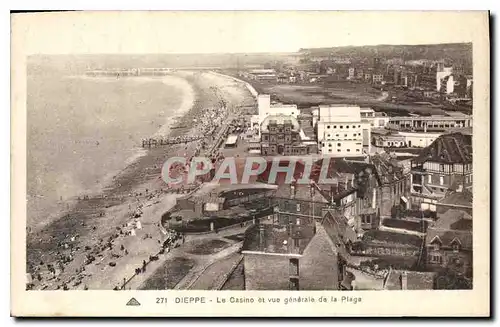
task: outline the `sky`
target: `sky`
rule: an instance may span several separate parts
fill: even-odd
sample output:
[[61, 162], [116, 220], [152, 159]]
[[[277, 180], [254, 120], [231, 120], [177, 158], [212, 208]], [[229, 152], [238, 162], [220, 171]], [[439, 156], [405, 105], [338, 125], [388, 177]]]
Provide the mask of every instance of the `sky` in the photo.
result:
[[77, 54], [110, 53], [144, 54], [157, 53], [295, 52], [300, 48], [387, 44], [421, 44], [471, 42], [477, 34], [477, 25], [485, 18], [484, 13], [446, 12], [336, 12], [317, 11], [311, 12], [284, 11], [249, 12], [83, 12], [28, 14], [14, 15], [12, 20], [13, 42], [22, 47], [25, 54]]

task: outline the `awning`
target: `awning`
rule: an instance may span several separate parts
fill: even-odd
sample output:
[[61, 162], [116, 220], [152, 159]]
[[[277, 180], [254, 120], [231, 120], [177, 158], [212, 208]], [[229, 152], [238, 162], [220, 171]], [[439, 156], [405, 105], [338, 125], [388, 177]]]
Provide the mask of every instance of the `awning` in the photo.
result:
[[401, 200], [402, 200], [406, 203], [408, 203], [408, 199], [404, 196], [401, 196]]

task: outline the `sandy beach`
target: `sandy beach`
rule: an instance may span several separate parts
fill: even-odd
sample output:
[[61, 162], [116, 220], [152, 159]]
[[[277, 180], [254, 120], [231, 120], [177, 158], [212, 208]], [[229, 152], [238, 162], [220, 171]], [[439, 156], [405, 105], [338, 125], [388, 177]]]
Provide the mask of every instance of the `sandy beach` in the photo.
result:
[[[146, 260], [160, 249], [165, 237], [159, 225], [161, 214], [175, 204], [176, 193], [169, 192], [168, 187], [161, 179], [161, 167], [168, 156], [190, 156], [200, 149], [200, 141], [192, 143], [158, 147], [145, 150], [142, 154], [129, 163], [127, 167], [111, 178], [111, 182], [95, 196], [85, 199], [76, 200], [70, 210], [57, 219], [42, 228], [34, 230], [28, 236], [27, 270], [32, 273], [34, 289], [111, 289], [119, 286]], [[172, 137], [201, 134], [206, 129], [207, 120], [199, 119], [213, 108], [219, 108], [221, 97], [226, 103], [223, 116], [241, 106], [253, 105], [254, 99], [245, 85], [225, 76], [208, 73], [179, 72], [177, 76], [163, 80], [164, 84], [175, 83], [177, 88], [184, 90], [185, 94], [176, 112], [178, 120], [170, 119], [151, 135]], [[48, 265], [57, 267], [57, 274], [49, 272]], [[96, 259], [92, 263], [86, 263], [90, 255]], [[138, 217], [133, 218], [138, 209], [141, 213]], [[135, 281], [134, 285], [140, 285], [141, 281]], [[181, 128], [172, 128], [175, 124]], [[129, 234], [132, 228], [134, 235]], [[196, 116], [198, 121], [192, 122]], [[140, 228], [136, 228], [139, 221]]]

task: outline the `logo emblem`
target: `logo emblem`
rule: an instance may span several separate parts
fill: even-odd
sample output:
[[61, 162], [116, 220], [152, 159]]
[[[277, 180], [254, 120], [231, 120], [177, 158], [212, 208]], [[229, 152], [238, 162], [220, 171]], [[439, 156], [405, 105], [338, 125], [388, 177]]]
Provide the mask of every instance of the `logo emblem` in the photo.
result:
[[142, 305], [138, 302], [138, 300], [133, 297], [134, 298], [132, 298], [128, 301], [126, 305], [129, 306], [138, 306]]

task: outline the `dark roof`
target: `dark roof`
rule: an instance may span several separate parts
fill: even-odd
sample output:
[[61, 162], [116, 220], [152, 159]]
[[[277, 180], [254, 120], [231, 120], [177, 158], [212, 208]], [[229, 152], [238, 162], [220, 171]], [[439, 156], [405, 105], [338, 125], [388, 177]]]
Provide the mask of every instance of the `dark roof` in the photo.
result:
[[[328, 167], [327, 174], [327, 178], [333, 178], [339, 175], [337, 173], [346, 173], [358, 175], [362, 175], [366, 173], [376, 173], [376, 168], [373, 164], [367, 163], [363, 161], [359, 161], [339, 159], [331, 159]], [[314, 163], [311, 172], [311, 177], [316, 181], [319, 179], [323, 162], [323, 158]]]
[[[407, 290], [428, 290], [433, 289], [434, 284], [434, 280], [436, 273], [432, 272], [424, 272], [410, 271], [406, 271], [407, 285]], [[402, 288], [401, 277], [404, 271], [395, 270], [391, 270], [386, 280], [385, 285], [385, 289], [392, 290], [401, 290]]]
[[462, 210], [455, 209], [451, 209], [439, 217], [434, 226], [430, 227], [427, 232], [426, 240], [426, 244], [430, 245], [432, 241], [435, 241], [436, 235], [439, 239], [439, 240], [443, 246], [451, 246], [454, 239], [456, 239], [460, 242], [462, 249], [472, 249], [472, 217], [467, 213]]
[[[314, 235], [314, 230], [312, 225], [308, 225], [294, 226], [293, 235], [289, 235], [289, 232], [287, 226], [280, 226], [269, 224], [263, 224], [261, 225], [256, 225], [247, 230], [244, 241], [243, 250], [256, 251], [268, 253], [295, 254], [302, 254], [307, 245]], [[299, 246], [297, 249], [291, 238], [304, 240], [303, 242], [299, 242]], [[261, 240], [261, 227], [263, 230], [263, 239]], [[285, 240], [287, 244], [283, 244]]]
[[419, 236], [407, 234], [396, 233], [387, 231], [375, 230], [369, 230], [363, 234], [362, 241], [364, 242], [385, 244], [396, 245], [407, 245], [417, 247], [421, 246], [422, 240]]
[[427, 147], [423, 149], [419, 156], [413, 160], [417, 163], [424, 163], [429, 161], [434, 162], [449, 164], [457, 163], [466, 164], [472, 163], [472, 139], [471, 135], [465, 135], [461, 133], [443, 134]]
[[[443, 214], [439, 215], [439, 219], [437, 220], [432, 228], [436, 229], [449, 230], [456, 229], [463, 230], [465, 227], [470, 226], [470, 230], [472, 230], [472, 217], [466, 212], [462, 210], [458, 209], [450, 209]], [[468, 221], [468, 224], [462, 223], [456, 224], [463, 220]], [[460, 228], [454, 228], [454, 226], [460, 226]]]
[[429, 229], [427, 235], [426, 241], [426, 245], [430, 245], [433, 244], [439, 240], [442, 246], [451, 247], [454, 242], [458, 241], [462, 249], [468, 250], [472, 250], [473, 243], [472, 242], [472, 231], [449, 230]]
[[400, 166], [396, 160], [387, 154], [380, 154], [372, 156], [371, 161], [375, 167], [382, 184], [389, 184], [396, 181], [401, 180], [404, 176], [404, 169]]
[[459, 192], [454, 192], [447, 195], [442, 199], [438, 202], [438, 206], [439, 204], [450, 205], [455, 205], [466, 206], [472, 208], [473, 195], [471, 191], [465, 190], [467, 191]]

